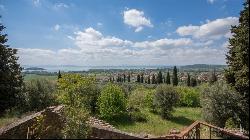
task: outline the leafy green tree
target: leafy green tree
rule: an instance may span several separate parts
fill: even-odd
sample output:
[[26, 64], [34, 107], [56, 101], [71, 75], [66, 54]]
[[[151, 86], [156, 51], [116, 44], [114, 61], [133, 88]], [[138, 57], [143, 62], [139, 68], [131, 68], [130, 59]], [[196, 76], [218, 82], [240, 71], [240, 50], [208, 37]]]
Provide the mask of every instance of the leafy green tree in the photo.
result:
[[167, 73], [166, 80], [166, 84], [171, 84], [169, 70]]
[[175, 88], [173, 86], [167, 85], [158, 85], [156, 89], [156, 92], [154, 98], [154, 103], [157, 109], [158, 108], [160, 111], [160, 113], [163, 118], [168, 119], [172, 117], [173, 107], [178, 104], [179, 99], [179, 95]]
[[122, 93], [122, 89], [117, 85], [109, 84], [108, 85], [104, 87], [104, 88], [101, 92], [101, 94], [98, 99], [98, 104], [100, 115], [103, 118], [109, 120], [119, 117], [125, 113], [126, 111], [126, 101], [123, 91]]
[[23, 78], [21, 74], [22, 67], [21, 69], [20, 64], [17, 63], [18, 57], [16, 56], [17, 52], [17, 49], [10, 48], [6, 43], [8, 39], [7, 38], [7, 34], [3, 34], [3, 31], [5, 28], [1, 22], [0, 24], [0, 114], [6, 110], [21, 104], [23, 104], [23, 99], [24, 99], [21, 93], [23, 82]]
[[178, 85], [178, 81], [177, 70], [176, 66], [174, 66], [173, 73], [173, 77], [172, 81], [174, 86], [177, 86]]
[[163, 79], [162, 72], [160, 70], [157, 76], [157, 83], [161, 84], [162, 82], [163, 84]]
[[126, 76], [127, 75], [123, 74], [123, 82], [126, 82]]
[[239, 25], [233, 26], [232, 25], [231, 33], [233, 33], [233, 37], [229, 39], [229, 50], [226, 56], [228, 67], [228, 68], [225, 72], [225, 79], [226, 77], [228, 83], [238, 91], [244, 98], [244, 99], [240, 101], [244, 104], [244, 110], [240, 114], [242, 126], [246, 129], [249, 130], [249, 0], [246, 0], [244, 4], [244, 8], [240, 13], [239, 21]]
[[188, 72], [187, 77], [187, 86], [188, 86], [192, 85], [190, 83], [190, 76]]
[[28, 106], [27, 111], [32, 111], [36, 110], [37, 111], [41, 110], [45, 108], [56, 104], [56, 97], [54, 91], [55, 93], [56, 87], [56, 83], [47, 79], [32, 79], [32, 80], [25, 82], [24, 90], [27, 103]]
[[58, 84], [58, 98], [59, 102], [65, 105], [76, 107], [79, 107], [86, 108], [89, 112], [94, 113], [96, 112], [97, 104], [97, 99], [100, 93], [100, 91], [95, 82], [96, 82], [95, 78], [93, 77], [84, 76], [79, 74], [65, 74], [59, 79]]

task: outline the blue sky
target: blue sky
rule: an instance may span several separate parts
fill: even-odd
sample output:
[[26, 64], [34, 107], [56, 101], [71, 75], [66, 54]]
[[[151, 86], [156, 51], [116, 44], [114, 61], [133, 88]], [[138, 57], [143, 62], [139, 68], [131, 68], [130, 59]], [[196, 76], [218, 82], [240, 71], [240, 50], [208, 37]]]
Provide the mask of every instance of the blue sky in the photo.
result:
[[230, 30], [230, 26], [238, 24], [239, 11], [243, 8], [243, 0], [155, 0], [157, 1], [149, 0], [140, 1], [132, 0], [107, 0], [103, 1], [99, 0], [0, 0], [1, 22], [7, 27], [5, 31], [8, 35], [8, 43], [11, 47], [19, 49], [19, 60], [22, 65], [82, 65], [86, 66], [95, 65], [180, 65], [200, 63], [213, 64], [225, 64], [225, 53], [227, 52], [228, 38], [231, 37]]

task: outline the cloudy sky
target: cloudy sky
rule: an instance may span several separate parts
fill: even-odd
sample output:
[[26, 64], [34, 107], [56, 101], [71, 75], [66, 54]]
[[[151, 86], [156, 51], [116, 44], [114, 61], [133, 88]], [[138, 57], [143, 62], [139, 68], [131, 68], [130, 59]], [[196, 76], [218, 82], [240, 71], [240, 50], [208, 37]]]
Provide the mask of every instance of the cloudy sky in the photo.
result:
[[244, 0], [146, 0], [142, 1], [132, 0], [107, 0], [103, 1], [99, 0], [0, 0], [0, 15], [2, 15], [1, 22], [7, 27], [5, 31], [8, 35], [8, 44], [13, 48], [18, 48], [19, 62], [23, 65], [64, 65], [97, 66], [110, 65], [114, 66], [121, 65], [179, 65], [203, 63], [208, 64], [225, 64], [225, 55], [227, 51], [228, 39], [231, 35], [230, 30], [231, 25], [237, 25], [240, 11], [243, 7]]

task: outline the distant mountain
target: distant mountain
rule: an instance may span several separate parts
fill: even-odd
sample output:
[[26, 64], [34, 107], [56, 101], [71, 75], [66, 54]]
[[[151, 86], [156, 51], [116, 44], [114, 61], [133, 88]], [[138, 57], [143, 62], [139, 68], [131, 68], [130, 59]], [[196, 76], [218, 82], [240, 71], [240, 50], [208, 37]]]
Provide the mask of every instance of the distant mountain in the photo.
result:
[[47, 69], [36, 67], [30, 67], [28, 68], [23, 69], [25, 70], [45, 70]]

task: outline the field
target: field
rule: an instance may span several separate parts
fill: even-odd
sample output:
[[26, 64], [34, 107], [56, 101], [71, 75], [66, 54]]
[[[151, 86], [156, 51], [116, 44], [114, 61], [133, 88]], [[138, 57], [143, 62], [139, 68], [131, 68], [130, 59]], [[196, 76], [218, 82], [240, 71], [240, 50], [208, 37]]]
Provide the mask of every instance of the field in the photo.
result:
[[172, 119], [170, 120], [166, 120], [162, 119], [160, 115], [155, 114], [151, 112], [147, 109], [144, 109], [143, 112], [144, 113], [148, 116], [148, 121], [146, 122], [137, 122], [133, 123], [129, 122], [115, 122], [113, 125], [119, 129], [124, 131], [127, 132], [131, 132], [139, 134], [141, 133], [144, 134], [150, 134], [156, 136], [165, 135], [169, 134], [169, 131], [174, 128], [175, 128], [181, 131], [184, 128], [188, 126], [197, 120], [202, 120], [201, 113], [201, 108], [178, 107], [173, 114], [174, 115]]
[[57, 78], [57, 76], [52, 76], [44, 75], [30, 74], [26, 74], [24, 77], [24, 81], [28, 81], [34, 79], [45, 78], [51, 80], [56, 80]]

